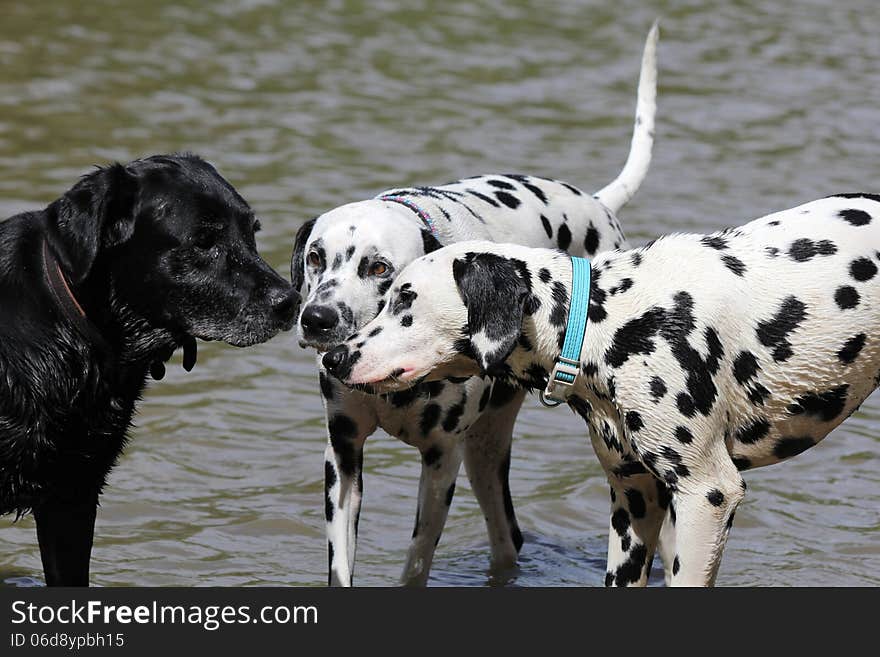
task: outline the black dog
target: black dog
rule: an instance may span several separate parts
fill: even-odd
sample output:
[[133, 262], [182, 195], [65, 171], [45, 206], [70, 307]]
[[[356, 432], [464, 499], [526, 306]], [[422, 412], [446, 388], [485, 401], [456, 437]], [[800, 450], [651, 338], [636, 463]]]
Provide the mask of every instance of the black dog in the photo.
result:
[[86, 176], [45, 210], [17, 215], [0, 224], [0, 514], [33, 510], [47, 585], [87, 585], [97, 503], [108, 474], [123, 449], [133, 413], [149, 372], [161, 379], [165, 362], [177, 347], [184, 346], [184, 365], [190, 369], [195, 364], [195, 339], [220, 340], [241, 347], [262, 342], [292, 327], [300, 296], [258, 255], [253, 234], [259, 227], [249, 206], [212, 166], [194, 155], [163, 155], [100, 169]]

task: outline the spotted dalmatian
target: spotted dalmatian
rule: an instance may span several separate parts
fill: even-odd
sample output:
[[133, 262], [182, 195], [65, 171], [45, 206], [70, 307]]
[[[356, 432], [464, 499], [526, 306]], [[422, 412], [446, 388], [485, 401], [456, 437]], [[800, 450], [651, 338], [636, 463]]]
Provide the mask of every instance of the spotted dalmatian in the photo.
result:
[[[709, 235], [680, 234], [664, 237], [642, 248], [601, 254], [592, 261], [588, 321], [581, 356], [581, 374], [568, 392], [568, 405], [587, 422], [592, 443], [611, 484], [612, 513], [606, 585], [645, 585], [664, 516], [672, 530], [662, 539], [672, 585], [713, 585], [734, 513], [746, 490], [741, 471], [780, 462], [812, 447], [849, 416], [880, 383], [880, 195], [842, 193]], [[571, 292], [570, 258], [558, 251], [484, 242], [455, 244], [416, 260], [397, 277], [387, 295], [384, 310], [355, 337], [323, 356], [324, 367], [348, 385], [365, 385], [392, 395], [447, 377], [488, 376], [527, 388], [543, 388], [562, 347]]]
[[[384, 298], [400, 271], [412, 261], [445, 245], [469, 239], [517, 242], [591, 256], [606, 250], [628, 247], [615, 214], [632, 197], [646, 175], [651, 156], [655, 114], [657, 25], [649, 33], [643, 56], [631, 150], [620, 177], [593, 196], [565, 182], [524, 175], [486, 175], [439, 186], [388, 190], [375, 198], [338, 207], [305, 224], [297, 234], [291, 268], [294, 287], [305, 285], [307, 293], [298, 324], [301, 344], [318, 349], [319, 382], [326, 413], [328, 440], [325, 464], [325, 502], [330, 584], [351, 586], [362, 492], [363, 450], [366, 439], [379, 428], [420, 450], [422, 463], [415, 524], [402, 577], [403, 584], [424, 585], [455, 491], [455, 482], [462, 460], [486, 519], [493, 570], [512, 567], [522, 543], [508, 484], [512, 429], [525, 394], [521, 387], [481, 376], [431, 381], [400, 392], [378, 395], [344, 386], [325, 373], [320, 355], [350, 336], [356, 345], [367, 339], [382, 339], [381, 329], [362, 332], [362, 327], [386, 308]], [[413, 321], [398, 302], [394, 308], [405, 325]]]

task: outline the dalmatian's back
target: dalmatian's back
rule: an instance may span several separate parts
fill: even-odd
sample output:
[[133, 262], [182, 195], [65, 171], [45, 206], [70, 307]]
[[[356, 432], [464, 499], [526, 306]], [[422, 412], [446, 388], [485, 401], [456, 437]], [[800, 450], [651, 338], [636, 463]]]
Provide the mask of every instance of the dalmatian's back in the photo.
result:
[[566, 182], [541, 177], [515, 174], [489, 174], [464, 179], [440, 186], [390, 190], [380, 195], [405, 197], [422, 207], [433, 217], [445, 244], [472, 239], [485, 239], [498, 242], [510, 242], [534, 248], [557, 248], [575, 255], [591, 257], [602, 251], [629, 248], [615, 213], [592, 195]]
[[[700, 439], [715, 440], [718, 427], [739, 470], [775, 463], [800, 453], [817, 443], [858, 408], [878, 385], [880, 369], [880, 197], [849, 195], [826, 198], [755, 220], [749, 224], [710, 235], [675, 235], [626, 256], [626, 262], [600, 262], [599, 288], [609, 295], [609, 315], [625, 318], [616, 325], [603, 327], [611, 341], [604, 359], [611, 364], [617, 391], [660, 439], [644, 438], [642, 447], [662, 453], [672, 435], [674, 448], [684, 453], [698, 448]], [[640, 308], [653, 296], [654, 305], [636, 319], [625, 312], [626, 296], [639, 299]], [[638, 327], [643, 341], [636, 347], [625, 337]], [[626, 294], [613, 294], [629, 278]], [[664, 281], [652, 288], [651, 281]]]

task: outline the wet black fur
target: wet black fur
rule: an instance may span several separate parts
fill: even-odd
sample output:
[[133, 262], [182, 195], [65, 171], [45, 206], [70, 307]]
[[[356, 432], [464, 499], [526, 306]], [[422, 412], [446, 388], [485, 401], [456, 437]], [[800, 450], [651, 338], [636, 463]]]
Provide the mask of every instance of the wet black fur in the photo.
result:
[[[211, 165], [192, 155], [170, 155], [111, 165], [88, 174], [44, 210], [22, 213], [0, 223], [0, 514], [34, 512], [47, 584], [87, 585], [97, 500], [124, 445], [151, 363], [166, 360], [175, 348], [196, 337], [222, 340], [241, 346], [258, 343], [292, 326], [298, 298], [289, 285], [259, 257], [254, 240], [255, 221], [249, 206]], [[70, 320], [52, 295], [42, 261], [44, 241], [102, 342], [92, 340]]]

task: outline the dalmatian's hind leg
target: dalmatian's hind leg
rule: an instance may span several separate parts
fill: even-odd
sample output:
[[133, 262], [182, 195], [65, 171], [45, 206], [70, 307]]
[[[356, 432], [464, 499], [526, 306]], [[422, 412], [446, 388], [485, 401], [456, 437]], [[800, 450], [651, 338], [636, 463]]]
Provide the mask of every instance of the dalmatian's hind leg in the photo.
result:
[[523, 539], [516, 517], [508, 480], [511, 455], [512, 434], [517, 415], [525, 397], [526, 391], [495, 381], [487, 406], [479, 418], [465, 435], [464, 444], [465, 465], [470, 482], [485, 518], [491, 551], [491, 570], [496, 573], [515, 567]]
[[690, 476], [678, 481], [677, 490], [672, 494], [676, 520], [675, 527], [675, 541], [676, 549], [670, 582], [672, 586], [713, 586], [736, 508], [744, 496], [745, 484], [725, 448], [723, 442], [719, 441], [720, 446], [704, 457], [704, 468], [700, 471], [691, 470]]
[[605, 586], [646, 586], [662, 524], [669, 506], [669, 492], [665, 485], [650, 474], [610, 475], [612, 510], [610, 526], [607, 568]]
[[429, 441], [420, 446], [422, 458], [422, 464], [415, 524], [401, 580], [402, 584], [408, 586], [424, 586], [427, 582], [436, 547], [440, 539], [454, 495], [456, 478], [460, 469], [462, 458], [462, 450], [460, 437], [444, 433], [441, 438]]

